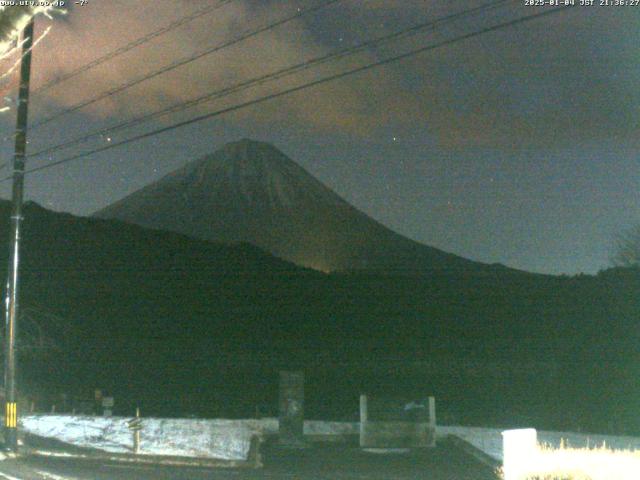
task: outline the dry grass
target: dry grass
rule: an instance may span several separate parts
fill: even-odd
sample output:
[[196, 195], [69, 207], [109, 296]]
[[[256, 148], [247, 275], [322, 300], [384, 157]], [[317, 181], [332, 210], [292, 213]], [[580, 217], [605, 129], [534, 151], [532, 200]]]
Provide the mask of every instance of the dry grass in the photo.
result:
[[539, 446], [535, 458], [531, 458], [531, 467], [527, 469], [527, 474], [522, 478], [528, 480], [640, 480], [640, 451], [622, 450], [611, 450], [604, 443], [601, 447], [589, 448], [572, 448], [562, 444], [558, 449], [546, 445]]

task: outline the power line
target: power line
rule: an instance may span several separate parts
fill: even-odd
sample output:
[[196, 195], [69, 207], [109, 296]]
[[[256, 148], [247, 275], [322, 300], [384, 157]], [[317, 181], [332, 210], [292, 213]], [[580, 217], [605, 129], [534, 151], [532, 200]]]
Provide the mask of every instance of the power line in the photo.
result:
[[[438, 48], [486, 33], [555, 13], [571, 7], [569, 5], [558, 8], [522, 17], [447, 40], [431, 45], [412, 50], [406, 53], [372, 63], [288, 89], [219, 110], [133, 137], [86, 152], [30, 169], [25, 173], [32, 173], [114, 148], [195, 123], [251, 106], [289, 94], [293, 93], [354, 74], [410, 57], [420, 53]], [[6, 181], [10, 176], [1, 180]]]
[[318, 11], [342, 0], [326, 0], [321, 3], [303, 10], [298, 10], [296, 14], [286, 17], [254, 30], [251, 30], [234, 39], [215, 46], [204, 51], [173, 63], [160, 69], [111, 89], [90, 99], [76, 104], [32, 125], [32, 129], [37, 128], [50, 122], [60, 117], [76, 111], [135, 86], [143, 82], [193, 62], [199, 59], [224, 49], [267, 31], [273, 29], [303, 16], [304, 15]]
[[169, 32], [181, 26], [193, 21], [222, 7], [235, 0], [222, 0], [213, 5], [209, 5], [187, 15], [161, 28], [128, 43], [74, 70], [36, 88], [32, 93], [41, 93], [46, 90], [48, 90], [59, 84], [83, 73], [114, 58]]
[[454, 21], [460, 18], [497, 8], [506, 3], [512, 3], [516, 0], [498, 0], [486, 4], [442, 17], [426, 22], [380, 37], [328, 54], [323, 55], [237, 84], [158, 110], [154, 112], [85, 134], [60, 144], [37, 151], [29, 156], [31, 158], [54, 152], [89, 140], [94, 137], [103, 136], [112, 132], [141, 124], [158, 117], [184, 110], [261, 84], [300, 72], [309, 68], [361, 52], [370, 47], [397, 40], [401, 38], [416, 34], [430, 27], [434, 30], [442, 24]]
[[[485, 28], [431, 45], [422, 47], [391, 57], [307, 83], [242, 103], [202, 115], [158, 129], [76, 155], [30, 169], [25, 172], [29, 174], [50, 168], [82, 158], [147, 138], [228, 113], [307, 89], [312, 87], [395, 62], [432, 50], [484, 34], [553, 14], [572, 8], [570, 5], [557, 8], [522, 17]], [[4, 178], [0, 181], [5, 182], [13, 177], [9, 176]]]

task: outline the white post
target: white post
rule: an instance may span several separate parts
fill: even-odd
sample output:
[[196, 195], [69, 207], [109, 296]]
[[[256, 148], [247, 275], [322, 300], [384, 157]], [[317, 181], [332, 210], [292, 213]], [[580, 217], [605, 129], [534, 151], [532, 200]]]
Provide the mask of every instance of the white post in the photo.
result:
[[431, 396], [428, 399], [429, 421], [429, 425], [435, 429], [436, 425], [436, 412], [435, 397]]
[[[140, 427], [141, 426], [137, 425], [133, 433], [133, 449], [135, 454], [138, 454], [140, 449]], [[140, 410], [138, 406], [136, 409], [136, 419], [140, 419]]]
[[428, 423], [428, 446], [432, 447], [436, 447], [436, 412], [435, 397], [429, 395], [428, 400], [428, 416], [429, 414]]
[[360, 446], [362, 447], [364, 443], [365, 424], [368, 420], [367, 396], [363, 394], [360, 397], [360, 426], [359, 424], [360, 432]]
[[503, 441], [503, 460], [504, 480], [523, 480], [529, 472], [531, 467], [535, 464], [535, 459], [537, 452], [537, 433], [535, 429], [518, 429], [502, 431]]

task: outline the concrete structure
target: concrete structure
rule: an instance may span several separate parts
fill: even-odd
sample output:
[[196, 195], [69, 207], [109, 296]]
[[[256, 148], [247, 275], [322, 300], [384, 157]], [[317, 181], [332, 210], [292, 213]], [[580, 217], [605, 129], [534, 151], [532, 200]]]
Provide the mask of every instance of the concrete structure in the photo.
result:
[[360, 396], [360, 447], [365, 448], [408, 448], [435, 447], [436, 433], [435, 400], [433, 396], [428, 398], [428, 409], [425, 405], [415, 409], [415, 414], [412, 418], [405, 420], [391, 420], [377, 419], [373, 420], [369, 417], [368, 398], [365, 394]]
[[278, 438], [280, 444], [293, 447], [301, 447], [305, 445], [304, 438], [304, 373], [297, 371], [280, 371], [279, 417], [279, 431]]

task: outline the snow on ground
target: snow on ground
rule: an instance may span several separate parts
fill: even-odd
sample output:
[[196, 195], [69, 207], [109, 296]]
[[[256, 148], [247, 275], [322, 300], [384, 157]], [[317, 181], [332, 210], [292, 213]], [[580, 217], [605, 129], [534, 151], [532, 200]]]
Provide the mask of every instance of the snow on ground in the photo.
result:
[[436, 428], [436, 438], [443, 437], [449, 435], [454, 435], [471, 444], [493, 458], [502, 461], [502, 440], [501, 429], [484, 428], [476, 427], [450, 426], [442, 426], [438, 425]]
[[[252, 436], [277, 432], [277, 419], [253, 420], [215, 420], [143, 418], [139, 453], [149, 455], [164, 455], [198, 457], [237, 460], [247, 459]], [[54, 438], [81, 447], [95, 448], [109, 452], [131, 453], [133, 448], [133, 436], [126, 423], [129, 418], [62, 415], [32, 415], [21, 418], [21, 427], [27, 432], [44, 437]]]
[[[269, 435], [278, 433], [278, 420], [273, 418], [242, 420], [178, 419], [142, 418], [140, 454], [182, 456], [238, 460], [246, 459], [249, 451], [251, 436], [256, 435]], [[78, 446], [119, 453], [131, 453], [133, 449], [133, 436], [126, 423], [129, 418], [62, 415], [31, 415], [21, 418], [21, 427], [27, 432], [44, 437], [53, 438]], [[357, 435], [359, 431], [359, 423], [312, 421], [304, 421], [304, 435]]]
[[[140, 454], [182, 456], [238, 460], [245, 460], [248, 455], [251, 437], [278, 434], [278, 420], [273, 418], [241, 420], [209, 419], [174, 419], [142, 418]], [[77, 446], [93, 448], [111, 452], [131, 453], [133, 444], [132, 432], [126, 427], [128, 418], [61, 415], [32, 415], [21, 418], [21, 426], [25, 431], [44, 437], [54, 438]], [[605, 445], [613, 449], [640, 449], [640, 438], [563, 432], [538, 431], [538, 442], [554, 447], [559, 446], [562, 439], [571, 447], [593, 447]], [[503, 457], [501, 432], [505, 429], [437, 425], [437, 436], [441, 438], [448, 435], [454, 435], [468, 442], [497, 460], [502, 461]], [[326, 436], [357, 435], [359, 431], [359, 423], [312, 421], [304, 421], [304, 435]]]

